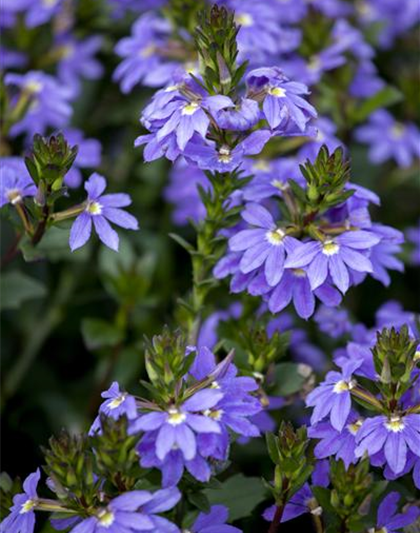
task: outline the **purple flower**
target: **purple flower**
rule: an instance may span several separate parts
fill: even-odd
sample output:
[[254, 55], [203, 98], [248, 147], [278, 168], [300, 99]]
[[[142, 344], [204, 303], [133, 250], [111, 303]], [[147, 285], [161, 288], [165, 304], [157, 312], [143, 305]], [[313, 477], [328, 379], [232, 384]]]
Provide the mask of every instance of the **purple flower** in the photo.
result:
[[138, 222], [134, 217], [120, 208], [130, 205], [131, 201], [129, 195], [123, 193], [103, 195], [106, 185], [106, 179], [94, 172], [84, 186], [88, 194], [88, 197], [85, 203], [83, 212], [77, 217], [72, 226], [69, 241], [71, 250], [73, 251], [82, 246], [88, 241], [92, 231], [92, 220], [96, 231], [100, 239], [105, 245], [118, 252], [119, 239], [115, 230], [113, 230], [108, 221], [126, 229], [138, 230]]
[[366, 419], [356, 436], [357, 446], [355, 452], [357, 457], [362, 457], [366, 452], [370, 457], [382, 450], [384, 451], [385, 459], [391, 470], [396, 474], [402, 472], [406, 464], [408, 450], [420, 457], [420, 414], [399, 415], [395, 414], [388, 417], [384, 415], [377, 416]]
[[168, 47], [168, 40], [171, 30], [169, 22], [151, 12], [143, 15], [135, 22], [132, 28], [132, 36], [121, 39], [115, 49], [116, 53], [124, 59], [114, 72], [114, 80], [120, 82], [121, 90], [125, 93], [130, 92], [136, 84], [141, 84], [152, 87], [160, 87], [171, 81], [175, 71], [179, 67], [179, 63], [165, 59], [161, 51]]
[[332, 425], [337, 431], [341, 432], [346, 424], [350, 414], [351, 408], [351, 390], [356, 384], [352, 377], [352, 374], [360, 363], [356, 362], [350, 362], [344, 366], [342, 372], [332, 371], [328, 372], [325, 380], [308, 395], [306, 399], [306, 405], [314, 408], [311, 418], [311, 424], [315, 424], [329, 415]]
[[348, 290], [350, 283], [349, 268], [359, 272], [372, 272], [373, 268], [370, 260], [359, 251], [368, 250], [379, 242], [380, 238], [373, 233], [362, 230], [356, 230], [343, 233], [337, 237], [327, 239], [322, 243], [318, 241], [311, 241], [303, 244], [290, 254], [285, 263], [286, 268], [305, 268], [311, 285], [312, 291], [324, 283], [329, 273], [335, 284], [343, 294]]
[[92, 36], [80, 42], [72, 37], [66, 37], [58, 41], [57, 45], [61, 58], [57, 67], [57, 74], [60, 81], [71, 90], [74, 97], [80, 94], [81, 86], [80, 78], [93, 79], [98, 79], [102, 75], [103, 69], [101, 64], [94, 57], [101, 47], [102, 39], [100, 36]]
[[286, 77], [280, 69], [274, 67], [256, 69], [250, 72], [246, 79], [248, 86], [248, 97], [263, 91], [265, 95], [262, 108], [266, 119], [271, 128], [284, 128], [291, 122], [296, 125], [301, 132], [304, 132], [307, 124], [310, 119], [317, 116], [315, 109], [306, 100], [299, 95], [309, 95], [308, 88], [303, 84], [291, 81]]
[[200, 169], [222, 172], [230, 172], [241, 167], [245, 155], [256, 155], [260, 152], [271, 137], [271, 132], [267, 130], [257, 130], [252, 133], [232, 149], [225, 145], [217, 147], [214, 142], [205, 144], [200, 138], [192, 140], [187, 146], [184, 152], [186, 159], [196, 163]]
[[325, 306], [321, 306], [316, 313], [314, 318], [317, 323], [320, 330], [321, 331], [328, 334], [331, 338], [337, 338], [342, 336], [347, 333], [351, 332], [352, 327], [347, 309], [332, 309]]
[[80, 169], [89, 168], [94, 168], [100, 165], [101, 157], [101, 145], [99, 141], [95, 139], [85, 139], [82, 131], [73, 128], [69, 128], [62, 131], [69, 145], [78, 145], [78, 152], [75, 160], [69, 172], [65, 175], [64, 182], [68, 187], [75, 188], [80, 186], [82, 182], [82, 174]]
[[179, 533], [179, 528], [168, 520], [157, 515], [173, 508], [181, 498], [180, 492], [175, 488], [160, 490], [154, 493], [140, 490], [124, 493], [110, 501], [106, 507], [96, 509], [94, 515], [85, 519], [72, 529], [71, 533], [111, 533], [144, 533], [150, 531], [165, 533]]
[[370, 144], [369, 157], [372, 163], [382, 163], [392, 158], [401, 167], [408, 167], [414, 162], [412, 161], [420, 158], [420, 130], [412, 123], [400, 123], [395, 120], [390, 113], [384, 110], [379, 110], [371, 115], [370, 120], [368, 124], [357, 129], [355, 133], [355, 138], [360, 142]]
[[314, 448], [315, 457], [319, 459], [323, 459], [334, 456], [337, 461], [341, 459], [344, 463], [347, 470], [350, 464], [356, 463], [358, 459], [355, 454], [356, 442], [356, 435], [362, 425], [362, 421], [355, 413], [351, 413], [344, 428], [340, 432], [336, 429], [328, 422], [321, 422], [313, 426], [308, 429], [308, 437], [320, 440]]
[[[128, 420], [134, 420], [138, 416], [135, 398], [129, 394], [121, 391], [117, 382], [113, 382], [111, 386], [108, 390], [101, 393], [102, 398], [106, 398], [106, 401], [102, 403], [99, 409], [99, 412], [104, 414], [110, 418], [117, 419], [126, 414]], [[89, 432], [91, 434], [100, 429], [100, 417], [98, 416], [95, 420]]]
[[411, 250], [410, 257], [410, 262], [414, 265], [420, 265], [420, 220], [417, 227], [407, 228], [406, 233], [407, 241], [415, 247]]
[[420, 515], [420, 509], [412, 505], [401, 514], [397, 514], [397, 506], [401, 496], [396, 492], [392, 492], [386, 496], [379, 506], [377, 517], [376, 530], [385, 531], [388, 533], [398, 533], [402, 528], [411, 525]]
[[218, 422], [202, 414], [198, 414], [214, 407], [224, 395], [215, 389], [205, 389], [196, 393], [181, 405], [169, 407], [166, 411], [151, 412], [140, 416], [133, 425], [132, 431], [143, 431], [148, 432], [158, 430], [155, 442], [156, 455], [160, 460], [164, 460], [168, 453], [175, 447], [179, 448], [186, 460], [193, 460], [197, 453], [197, 442], [196, 435], [200, 433], [220, 433], [221, 429]]
[[43, 0], [30, 0], [26, 9], [26, 14], [25, 18], [26, 24], [30, 27], [34, 27], [48, 22], [63, 9], [62, 5], [64, 0], [51, 0], [47, 1]]
[[[282, 517], [281, 522], [286, 522], [306, 513], [317, 514], [322, 514], [322, 509], [318, 504], [310, 488], [308, 483], [305, 483], [301, 489], [295, 493], [286, 505]], [[276, 509], [275, 504], [264, 511], [263, 516], [267, 521], [272, 521], [274, 517]]]
[[192, 533], [241, 533], [238, 528], [225, 524], [228, 519], [228, 510], [225, 506], [219, 505], [211, 506], [209, 513], [200, 513], [192, 526], [189, 530]]
[[377, 245], [372, 248], [369, 258], [373, 266], [372, 277], [376, 279], [386, 286], [389, 286], [391, 280], [387, 269], [395, 270], [400, 272], [404, 272], [404, 263], [394, 256], [402, 251], [401, 245], [404, 241], [404, 237], [403, 233], [391, 227], [378, 224], [371, 225], [371, 230], [379, 236], [381, 240]]
[[292, 237], [287, 236], [286, 232], [276, 224], [270, 212], [262, 206], [256, 203], [248, 203], [241, 214], [242, 218], [255, 228], [242, 230], [229, 239], [229, 247], [231, 251], [243, 253], [239, 266], [240, 270], [245, 274], [263, 267], [266, 280], [270, 286], [274, 286], [278, 284], [283, 274], [286, 254], [290, 251], [292, 244], [297, 240]]
[[223, 129], [237, 131], [246, 131], [251, 129], [260, 119], [260, 111], [257, 101], [246, 98], [242, 98], [238, 104], [223, 108], [215, 114], [215, 119], [218, 126]]
[[37, 505], [38, 497], [36, 490], [40, 477], [40, 471], [38, 468], [37, 471], [29, 475], [24, 482], [23, 487], [24, 492], [20, 494], [15, 495], [13, 499], [13, 505], [10, 509], [10, 514], [4, 519], [0, 525], [0, 533], [31, 533], [34, 531], [35, 523], [35, 514], [34, 509]]
[[1, 170], [0, 175], [0, 208], [9, 203], [13, 205], [21, 203], [24, 197], [33, 196], [36, 194], [37, 190], [36, 186], [30, 176], [22, 159], [18, 157], [6, 157], [0, 159]]
[[203, 187], [207, 191], [211, 190], [211, 185], [205, 174], [198, 168], [194, 166], [188, 165], [184, 159], [180, 158], [172, 167], [169, 176], [169, 184], [164, 191], [164, 196], [167, 201], [171, 203], [173, 207], [172, 218], [175, 224], [181, 226], [187, 225], [190, 220], [197, 222], [201, 220], [205, 217], [206, 211], [199, 194], [198, 186]]
[[18, 122], [11, 127], [10, 132], [11, 136], [16, 136], [22, 133], [26, 133], [30, 138], [36, 133], [44, 134], [48, 128], [52, 127], [57, 129], [66, 126], [72, 114], [72, 109], [69, 101], [72, 95], [70, 90], [55, 79], [55, 78], [40, 71], [31, 71], [23, 75], [11, 73], [6, 74], [4, 82], [6, 86], [19, 88], [21, 92], [12, 101], [14, 106], [19, 99], [28, 97], [30, 101], [29, 107], [24, 117]]

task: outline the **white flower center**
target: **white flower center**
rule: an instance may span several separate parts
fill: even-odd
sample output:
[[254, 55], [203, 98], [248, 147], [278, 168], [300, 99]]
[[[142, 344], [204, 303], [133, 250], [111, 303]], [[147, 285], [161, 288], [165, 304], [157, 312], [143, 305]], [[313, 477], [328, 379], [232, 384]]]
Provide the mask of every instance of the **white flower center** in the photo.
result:
[[348, 382], [344, 380], [341, 380], [334, 384], [333, 391], [337, 394], [338, 394], [351, 390], [356, 384], [354, 380], [352, 380]]
[[419, 361], [420, 359], [420, 350], [417, 350], [414, 355], [413, 360], [415, 361]]
[[194, 114], [199, 108], [199, 106], [196, 102], [192, 102], [190, 103], [185, 105], [182, 110], [182, 115], [186, 115], [190, 116]]
[[278, 87], [271, 87], [270, 89], [269, 87], [268, 93], [273, 96], [280, 98], [282, 98], [286, 96], [286, 91], [284, 88]]
[[241, 13], [243, 14], [237, 14], [235, 17], [236, 22], [243, 27], [249, 27], [253, 25], [254, 24], [254, 20], [252, 16], [250, 14], [246, 13]]
[[175, 408], [172, 408], [168, 410], [169, 417], [168, 418], [168, 423], [174, 426], [182, 424], [185, 420], [186, 419], [186, 415]]
[[231, 152], [229, 148], [225, 146], [222, 146], [219, 150], [219, 152], [218, 161], [222, 163], [230, 163], [232, 159]]
[[113, 399], [109, 404], [109, 408], [113, 410], [114, 409], [118, 408], [124, 401], [126, 397], [126, 395], [124, 394], [122, 394], [116, 398]]
[[400, 432], [404, 429], [405, 425], [401, 417], [397, 416], [391, 416], [387, 422], [385, 423], [385, 427], [390, 431], [396, 433]]
[[21, 202], [22, 200], [21, 191], [18, 189], [9, 189], [6, 193], [7, 197], [12, 205], [16, 205], [16, 204]]
[[180, 87], [180, 85], [174, 84], [176, 85], [171, 85], [166, 87], [164, 90], [164, 92], [172, 92], [178, 90]]
[[31, 511], [36, 505], [37, 504], [35, 500], [29, 499], [23, 504], [22, 504], [19, 514], [25, 514]]
[[110, 510], [106, 509], [102, 509], [98, 514], [98, 520], [100, 525], [105, 528], [109, 528], [112, 525], [115, 520], [115, 516]]
[[323, 243], [323, 247], [322, 251], [325, 255], [330, 256], [337, 254], [339, 251], [340, 247], [338, 244], [331, 240], [327, 240]]
[[86, 211], [92, 215], [100, 215], [102, 212], [102, 205], [98, 202], [94, 201], [90, 201], [87, 206], [86, 209]]
[[215, 389], [220, 389], [220, 386], [218, 382], [217, 381], [213, 381], [210, 386], [210, 388]]
[[219, 421], [220, 420], [222, 416], [224, 411], [222, 409], [216, 410], [215, 410], [208, 409], [203, 412], [204, 415], [217, 421]]
[[269, 243], [275, 246], [277, 246], [281, 245], [283, 240], [285, 236], [285, 232], [280, 228], [275, 229], [277, 230], [272, 231], [268, 231], [266, 234], [266, 238]]

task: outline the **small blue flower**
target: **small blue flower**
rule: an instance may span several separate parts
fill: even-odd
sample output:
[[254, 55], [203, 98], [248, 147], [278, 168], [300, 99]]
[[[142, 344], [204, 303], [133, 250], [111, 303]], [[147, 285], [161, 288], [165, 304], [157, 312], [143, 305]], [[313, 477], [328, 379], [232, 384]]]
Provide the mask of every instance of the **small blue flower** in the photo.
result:
[[18, 157], [6, 157], [0, 159], [1, 170], [0, 175], [0, 208], [7, 204], [15, 205], [17, 203], [21, 203], [24, 197], [35, 196], [37, 189], [35, 184], [30, 176], [22, 159]]
[[88, 197], [84, 205], [84, 210], [76, 219], [71, 228], [69, 244], [72, 251], [76, 250], [85, 244], [91, 236], [92, 228], [92, 222], [100, 239], [105, 245], [118, 252], [119, 240], [118, 234], [113, 230], [108, 221], [126, 229], [138, 230], [138, 222], [132, 215], [120, 208], [131, 205], [131, 200], [129, 195], [123, 193], [103, 195], [106, 185], [106, 179], [94, 172], [85, 184], [85, 189], [88, 193]]
[[10, 514], [4, 519], [0, 525], [0, 533], [31, 533], [34, 531], [35, 523], [35, 514], [34, 509], [37, 505], [38, 497], [36, 490], [40, 477], [40, 471], [39, 469], [34, 473], [29, 475], [26, 479], [23, 485], [24, 492], [13, 497], [13, 505], [10, 510]]

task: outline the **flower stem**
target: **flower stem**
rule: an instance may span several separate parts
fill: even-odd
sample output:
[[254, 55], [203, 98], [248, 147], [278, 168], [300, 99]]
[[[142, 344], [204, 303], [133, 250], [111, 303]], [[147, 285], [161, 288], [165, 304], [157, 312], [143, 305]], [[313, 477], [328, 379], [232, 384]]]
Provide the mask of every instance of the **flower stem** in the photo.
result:
[[276, 507], [276, 511], [272, 521], [269, 528], [268, 533], [277, 533], [280, 527], [281, 519], [283, 515], [284, 509], [284, 505], [283, 505]]

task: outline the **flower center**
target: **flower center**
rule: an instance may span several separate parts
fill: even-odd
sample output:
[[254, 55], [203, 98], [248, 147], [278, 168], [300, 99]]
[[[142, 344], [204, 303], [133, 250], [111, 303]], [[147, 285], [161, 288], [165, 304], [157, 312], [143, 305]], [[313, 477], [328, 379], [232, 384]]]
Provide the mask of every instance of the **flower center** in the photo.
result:
[[224, 411], [222, 409], [216, 410], [215, 410], [208, 409], [203, 412], [204, 415], [217, 421], [219, 421], [220, 420], [222, 416]]
[[25, 86], [25, 88], [28, 92], [33, 93], [38, 93], [42, 91], [43, 85], [41, 82], [33, 80], [34, 81], [29, 81]]
[[23, 504], [22, 504], [19, 514], [25, 514], [31, 511], [36, 505], [36, 501], [31, 499], [29, 499]]
[[127, 395], [123, 394], [113, 399], [109, 404], [109, 408], [111, 409], [115, 409], [119, 407], [124, 401], [126, 396]]
[[357, 420], [357, 421], [351, 424], [348, 424], [347, 427], [348, 431], [353, 435], [356, 435], [362, 425], [362, 420]]
[[220, 386], [218, 382], [217, 381], [213, 381], [210, 386], [210, 388], [215, 389], [220, 389]]
[[415, 361], [419, 361], [420, 359], [420, 350], [417, 350], [414, 355], [413, 360]]
[[273, 96], [280, 98], [282, 98], [286, 96], [286, 91], [284, 88], [278, 87], [271, 87], [270, 89], [269, 87], [268, 93]]
[[394, 139], [400, 139], [403, 135], [405, 131], [405, 126], [402, 124], [396, 123], [391, 129], [391, 134]]
[[397, 416], [391, 416], [387, 422], [385, 423], [385, 427], [390, 431], [396, 433], [400, 432], [404, 429], [405, 425], [401, 417]]
[[328, 240], [324, 242], [322, 251], [325, 255], [330, 256], [337, 254], [340, 248], [338, 244], [331, 240]]
[[58, 0], [42, 0], [43, 5], [48, 8], [51, 7], [52, 7], [58, 3]]
[[7, 197], [12, 205], [15, 205], [23, 200], [22, 199], [21, 193], [19, 189], [9, 189], [6, 194], [8, 196]]
[[102, 212], [102, 205], [98, 202], [94, 201], [90, 201], [87, 206], [86, 209], [86, 211], [92, 215], [100, 215]]
[[336, 394], [339, 394], [352, 389], [356, 384], [354, 380], [352, 380], [348, 382], [344, 380], [340, 380], [334, 385], [333, 390]]
[[246, 13], [241, 13], [243, 14], [237, 14], [235, 17], [237, 24], [242, 26], [243, 27], [249, 27], [253, 25], [254, 24], [254, 20], [252, 16], [250, 14]]
[[267, 241], [271, 244], [275, 246], [277, 246], [281, 245], [283, 240], [285, 236], [285, 232], [280, 228], [277, 228], [277, 229], [273, 231], [269, 231], [266, 233], [266, 237]]
[[231, 153], [229, 148], [225, 146], [222, 146], [219, 150], [219, 152], [218, 161], [222, 163], [230, 163], [232, 159]]
[[292, 269], [293, 274], [297, 277], [299, 278], [303, 278], [306, 277], [306, 273], [305, 270], [298, 268], [294, 269]]
[[258, 160], [252, 165], [253, 170], [262, 171], [268, 171], [270, 170], [270, 166], [268, 161], [264, 160]]
[[307, 68], [311, 71], [315, 71], [319, 69], [321, 64], [320, 60], [318, 56], [315, 55], [311, 57], [307, 65]]
[[106, 509], [102, 509], [98, 514], [98, 520], [101, 526], [107, 528], [111, 526], [115, 520], [115, 516], [114, 515], [110, 510]]
[[139, 56], [143, 58], [147, 58], [151, 56], [155, 53], [156, 49], [154, 45], [148, 45], [140, 50], [139, 52]]
[[169, 417], [168, 419], [168, 423], [174, 426], [182, 424], [185, 420], [186, 419], [186, 415], [175, 408], [172, 408], [168, 410]]
[[281, 191], [283, 191], [287, 189], [288, 188], [288, 184], [279, 180], [275, 179], [271, 181], [271, 185], [273, 186]]
[[198, 110], [199, 106], [196, 102], [192, 102], [190, 103], [185, 105], [182, 110], [182, 115], [186, 115], [190, 116], [192, 115]]

